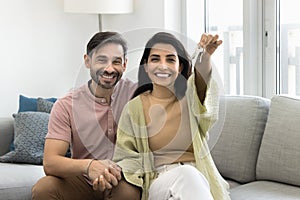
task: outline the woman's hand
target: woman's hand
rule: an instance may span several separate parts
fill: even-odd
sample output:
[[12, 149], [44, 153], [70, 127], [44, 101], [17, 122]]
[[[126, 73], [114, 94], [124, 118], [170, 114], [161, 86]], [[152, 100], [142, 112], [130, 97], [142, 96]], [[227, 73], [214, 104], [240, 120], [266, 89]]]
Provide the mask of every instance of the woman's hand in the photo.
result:
[[94, 190], [98, 190], [103, 191], [107, 189], [112, 189], [113, 186], [117, 186], [119, 181], [121, 180], [121, 169], [113, 162], [109, 160], [97, 160], [91, 164], [90, 171], [90, 175], [89, 177], [92, 181]]
[[219, 36], [217, 34], [213, 36], [214, 35], [208, 34], [202, 34], [200, 41], [198, 44], [201, 48], [202, 48], [210, 55], [212, 55], [218, 47], [220, 45], [221, 45], [223, 41], [222, 40], [218, 40]]

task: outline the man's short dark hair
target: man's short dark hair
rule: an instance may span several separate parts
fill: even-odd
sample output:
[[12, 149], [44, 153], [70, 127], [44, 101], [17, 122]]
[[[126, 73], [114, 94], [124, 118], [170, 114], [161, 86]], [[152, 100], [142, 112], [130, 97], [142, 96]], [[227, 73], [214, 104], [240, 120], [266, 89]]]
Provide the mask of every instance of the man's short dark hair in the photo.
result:
[[87, 45], [86, 53], [90, 56], [96, 51], [100, 48], [106, 44], [110, 43], [119, 44], [122, 46], [124, 54], [124, 58], [127, 54], [127, 50], [128, 50], [127, 44], [125, 40], [119, 33], [115, 32], [105, 31], [107, 32], [99, 32], [94, 35], [90, 40]]

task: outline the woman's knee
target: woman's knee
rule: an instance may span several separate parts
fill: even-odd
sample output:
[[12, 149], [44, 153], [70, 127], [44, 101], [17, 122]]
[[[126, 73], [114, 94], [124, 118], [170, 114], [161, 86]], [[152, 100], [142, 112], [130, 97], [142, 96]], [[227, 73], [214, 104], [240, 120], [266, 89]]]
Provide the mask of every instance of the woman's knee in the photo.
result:
[[180, 174], [182, 181], [188, 181], [186, 182], [190, 183], [194, 182], [199, 184], [199, 183], [207, 186], [208, 188], [209, 186], [209, 184], [205, 176], [196, 168], [190, 165], [183, 165], [179, 167], [178, 168], [179, 172], [177, 173]]

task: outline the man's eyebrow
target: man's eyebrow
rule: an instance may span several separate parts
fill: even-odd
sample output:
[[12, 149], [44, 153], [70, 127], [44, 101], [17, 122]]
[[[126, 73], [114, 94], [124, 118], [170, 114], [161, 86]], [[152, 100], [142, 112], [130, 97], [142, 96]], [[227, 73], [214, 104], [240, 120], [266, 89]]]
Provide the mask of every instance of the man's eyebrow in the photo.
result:
[[107, 56], [103, 55], [97, 55], [96, 58], [109, 58]]
[[114, 60], [118, 59], [122, 59], [124, 57], [120, 56], [114, 56], [113, 58]]

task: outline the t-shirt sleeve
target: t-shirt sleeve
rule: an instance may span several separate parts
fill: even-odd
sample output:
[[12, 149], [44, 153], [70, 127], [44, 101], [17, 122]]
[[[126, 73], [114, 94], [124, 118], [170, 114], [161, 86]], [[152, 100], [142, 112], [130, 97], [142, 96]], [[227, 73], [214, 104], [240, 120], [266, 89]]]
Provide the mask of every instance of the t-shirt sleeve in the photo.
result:
[[63, 100], [59, 99], [55, 103], [51, 111], [50, 117], [48, 125], [48, 132], [46, 136], [46, 138], [56, 139], [63, 140], [70, 143], [71, 139], [71, 132], [72, 132], [71, 128], [70, 113], [68, 108], [68, 104]]

